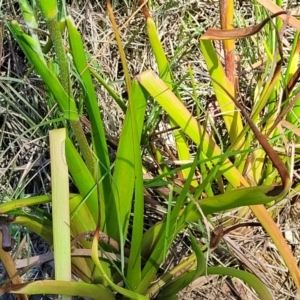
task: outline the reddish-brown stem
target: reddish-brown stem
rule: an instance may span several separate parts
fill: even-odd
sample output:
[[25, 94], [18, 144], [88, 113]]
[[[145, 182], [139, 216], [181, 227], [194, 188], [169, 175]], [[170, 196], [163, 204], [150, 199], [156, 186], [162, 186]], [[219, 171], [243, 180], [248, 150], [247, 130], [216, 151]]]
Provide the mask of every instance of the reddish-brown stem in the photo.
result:
[[[234, 85], [235, 85], [235, 65], [234, 44], [234, 40], [226, 40], [224, 41], [223, 42], [224, 58], [225, 64], [225, 73], [230, 82]], [[221, 29], [233, 29], [233, 7], [234, 3], [233, 0], [221, 0], [219, 1], [220, 5], [220, 17]]]

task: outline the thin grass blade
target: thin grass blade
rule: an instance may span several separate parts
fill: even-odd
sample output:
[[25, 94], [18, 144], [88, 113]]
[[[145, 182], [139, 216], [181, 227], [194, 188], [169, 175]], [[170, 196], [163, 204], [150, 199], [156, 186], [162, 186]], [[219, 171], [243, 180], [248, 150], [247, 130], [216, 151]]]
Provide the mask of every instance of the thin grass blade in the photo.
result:
[[202, 274], [203, 274], [206, 268], [206, 259], [204, 255], [200, 249], [196, 240], [194, 236], [190, 233], [191, 243], [193, 249], [196, 255], [197, 261], [197, 265], [196, 270], [186, 272], [175, 279], [171, 281], [171, 283], [166, 285], [159, 294], [158, 293], [157, 299], [169, 299], [169, 297], [174, 296], [179, 292], [181, 291]]

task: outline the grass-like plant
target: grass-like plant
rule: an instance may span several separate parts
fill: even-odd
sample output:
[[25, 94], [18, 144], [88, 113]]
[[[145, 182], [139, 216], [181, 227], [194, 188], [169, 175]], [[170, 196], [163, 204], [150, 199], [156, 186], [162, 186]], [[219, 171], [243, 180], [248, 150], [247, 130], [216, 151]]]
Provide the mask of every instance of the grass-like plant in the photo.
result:
[[[176, 299], [176, 295], [198, 277], [215, 274], [238, 277], [255, 290], [261, 299], [273, 299], [272, 293], [257, 277], [248, 272], [229, 267], [209, 266], [204, 252], [214, 247], [228, 230], [220, 230], [213, 244], [200, 246], [190, 228], [195, 228], [198, 222], [207, 222], [214, 214], [237, 208], [240, 216], [244, 216], [248, 206], [276, 245], [296, 285], [300, 291], [300, 272], [286, 242], [265, 205], [271, 206], [284, 199], [291, 189], [291, 179], [285, 165], [289, 159], [274, 150], [274, 145], [280, 145], [282, 137], [288, 138], [292, 131], [284, 135], [276, 129], [276, 125], [287, 116], [288, 124], [296, 124], [297, 110], [292, 110], [289, 101], [298, 101], [296, 83], [299, 73], [295, 65], [299, 50], [294, 45], [285, 76], [281, 75], [282, 59], [281, 38], [287, 21], [272, 27], [270, 16], [255, 26], [237, 30], [233, 29], [233, 2], [229, 1], [221, 10], [227, 18], [221, 20], [222, 30], [209, 29], [199, 40], [199, 48], [205, 60], [213, 88], [228, 135], [227, 146], [220, 146], [221, 141], [206, 132], [206, 126], [200, 124], [180, 99], [180, 90], [171, 70], [171, 66], [161, 44], [155, 24], [145, 4], [140, 2], [145, 18], [148, 37], [158, 68], [158, 75], [148, 69], [132, 79], [129, 73], [125, 53], [110, 1], [107, 1], [107, 9], [120, 55], [128, 98], [126, 107], [114, 90], [106, 84], [104, 79], [92, 69], [83, 45], [81, 36], [70, 16], [58, 19], [64, 12], [58, 10], [56, 1], [37, 1], [41, 17], [46, 23], [50, 36], [50, 42], [43, 48], [37, 35], [38, 23], [34, 9], [26, 0], [19, 0], [25, 21], [31, 31], [26, 33], [16, 20], [7, 21], [7, 25], [29, 62], [34, 72], [41, 77], [49, 95], [55, 99], [67, 133], [62, 129], [58, 130], [59, 147], [55, 147], [55, 131], [50, 133], [52, 188], [52, 194], [8, 201], [0, 204], [0, 214], [10, 214], [15, 216], [12, 223], [22, 225], [35, 232], [54, 248], [57, 268], [63, 270], [69, 266], [68, 260], [60, 260], [67, 250], [71, 254], [72, 271], [80, 280], [72, 282], [66, 279], [70, 274], [57, 273], [55, 279], [22, 284], [10, 255], [0, 249], [0, 257], [13, 283], [1, 286], [0, 290], [21, 295], [54, 293], [69, 296], [77, 295], [97, 299], [116, 299], [120, 295], [125, 299]], [[269, 54], [267, 65], [272, 76], [265, 74], [255, 92], [254, 105], [250, 117], [239, 101], [238, 81], [235, 77], [234, 40], [251, 36], [258, 33], [267, 23], [265, 34], [273, 36], [274, 42], [264, 46]], [[161, 167], [163, 155], [159, 149], [153, 149], [155, 159], [159, 165], [157, 174], [151, 179], [144, 180], [143, 176], [147, 171], [142, 155], [142, 143], [146, 138], [145, 124], [147, 103], [152, 98], [169, 117], [179, 161], [191, 161], [178, 168]], [[97, 101], [94, 80], [98, 80], [126, 113], [120, 136], [115, 162], [111, 164], [102, 120]], [[164, 185], [169, 191], [169, 195], [161, 195], [167, 206], [165, 218], [145, 231], [144, 213], [144, 188]], [[160, 269], [175, 238], [184, 230], [189, 234], [193, 253], [167, 273], [160, 275]], [[86, 139], [81, 123], [80, 112], [73, 88], [75, 80], [79, 86], [91, 128], [91, 143]], [[59, 167], [64, 165], [65, 158], [70, 174], [79, 192], [68, 196], [68, 182]], [[224, 68], [211, 41], [217, 39], [224, 40], [225, 64]], [[52, 216], [42, 212], [36, 213], [35, 206], [52, 201]], [[62, 226], [61, 220], [65, 220], [70, 230], [69, 238], [59, 242]], [[55, 59], [49, 59], [45, 54], [52, 46]], [[202, 172], [202, 181], [198, 182], [194, 177], [196, 170]], [[216, 182], [221, 193], [216, 196], [211, 187]], [[255, 139], [260, 147], [252, 149], [251, 145]], [[68, 212], [60, 216], [62, 203]], [[195, 154], [190, 149], [191, 143], [198, 148]], [[182, 185], [177, 185], [177, 178], [184, 180]], [[68, 43], [64, 45], [64, 33], [68, 38]], [[191, 85], [195, 84], [191, 69]], [[280, 102], [276, 95], [282, 95]], [[298, 42], [297, 34], [294, 43]]]

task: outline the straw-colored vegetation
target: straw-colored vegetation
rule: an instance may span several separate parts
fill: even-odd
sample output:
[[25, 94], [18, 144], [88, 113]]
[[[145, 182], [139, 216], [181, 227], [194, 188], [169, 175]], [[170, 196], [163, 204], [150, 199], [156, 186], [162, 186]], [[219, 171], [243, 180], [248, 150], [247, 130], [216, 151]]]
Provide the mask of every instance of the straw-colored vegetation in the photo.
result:
[[238, 1], [226, 0], [218, 2], [184, 1], [93, 1], [20, 0], [0, 3], [1, 21], [0, 139], [1, 145], [0, 258], [2, 262], [1, 293], [11, 293], [22, 299], [38, 294], [62, 295], [63, 300], [75, 296], [96, 299], [295, 299], [300, 296], [300, 271], [297, 264], [299, 252], [299, 173], [299, 80], [300, 23], [297, 19], [297, 6], [293, 3], [265, 1]]

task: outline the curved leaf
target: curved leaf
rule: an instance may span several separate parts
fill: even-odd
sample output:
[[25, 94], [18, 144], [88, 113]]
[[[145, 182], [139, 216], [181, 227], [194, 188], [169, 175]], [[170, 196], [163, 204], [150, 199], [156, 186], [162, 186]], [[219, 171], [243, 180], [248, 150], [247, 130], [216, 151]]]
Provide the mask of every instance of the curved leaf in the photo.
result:
[[[211, 163], [216, 164], [221, 162], [217, 159], [213, 158], [221, 154], [221, 150], [212, 138], [205, 132], [203, 128], [192, 115], [183, 104], [161, 79], [156, 76], [152, 71], [148, 70], [138, 75], [137, 78], [141, 84], [149, 93], [166, 111], [176, 122], [187, 135], [199, 146], [201, 139], [203, 139], [202, 144], [203, 156], [210, 157], [212, 158]], [[224, 172], [224, 175], [232, 185], [236, 188], [241, 185], [248, 186], [247, 182], [240, 173], [227, 158], [225, 159], [219, 169], [219, 170]]]
[[39, 294], [50, 294], [76, 296], [87, 297], [92, 299], [103, 300], [115, 300], [115, 296], [108, 288], [103, 286], [99, 284], [91, 284], [80, 282], [59, 281], [55, 280], [43, 280], [29, 283], [10, 285], [5, 285], [0, 287], [1, 292], [21, 294], [28, 294], [32, 295]]
[[59, 105], [63, 112], [65, 117], [71, 121], [75, 121], [79, 119], [75, 100], [68, 96], [57, 77], [48, 67], [45, 60], [39, 44], [32, 38], [24, 33], [22, 29], [16, 21], [12, 21], [9, 23], [9, 27], [15, 39], [18, 43], [21, 48], [29, 61], [34, 67], [36, 71], [42, 78], [45, 83], [54, 96]]
[[158, 294], [157, 299], [170, 299], [170, 297], [175, 296], [178, 292], [182, 290], [186, 287], [194, 280], [204, 273], [206, 266], [206, 259], [204, 255], [200, 249], [194, 236], [190, 233], [190, 235], [192, 247], [195, 252], [197, 260], [197, 266], [196, 270], [188, 272], [186, 272], [179, 276], [164, 287], [162, 291]]
[[262, 283], [262, 281], [252, 274], [248, 272], [228, 267], [209, 267], [207, 270], [207, 274], [210, 275], [223, 275], [232, 276], [238, 278], [242, 280], [255, 290], [257, 294], [258, 294], [260, 299], [265, 300], [273, 300], [275, 299], [272, 294], [270, 290]]

